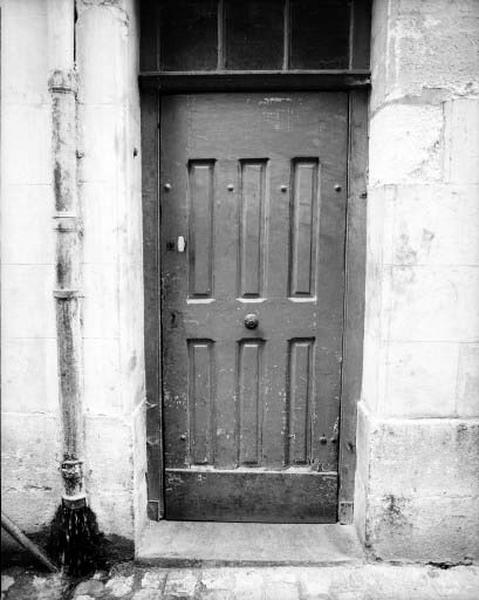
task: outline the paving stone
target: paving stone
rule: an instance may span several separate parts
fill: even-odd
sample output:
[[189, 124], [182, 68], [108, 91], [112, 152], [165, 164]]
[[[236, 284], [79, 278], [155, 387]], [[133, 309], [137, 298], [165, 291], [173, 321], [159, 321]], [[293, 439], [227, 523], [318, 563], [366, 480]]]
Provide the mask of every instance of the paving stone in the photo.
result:
[[7, 591], [15, 582], [14, 578], [8, 575], [3, 575], [2, 573], [1, 580], [1, 592], [3, 593]]
[[57, 574], [46, 577], [38, 577], [34, 576], [32, 582], [32, 586], [37, 593], [36, 600], [61, 600], [64, 596], [64, 590], [65, 584], [60, 574]]
[[112, 578], [106, 583], [106, 587], [113, 597], [117, 598], [121, 598], [127, 595], [132, 590], [134, 575], [126, 576], [121, 575], [117, 575]]
[[318, 569], [305, 569], [301, 570], [300, 579], [300, 587], [303, 600], [321, 600], [329, 598], [329, 589], [330, 589], [333, 570], [326, 568]]
[[279, 581], [273, 582], [269, 581], [265, 581], [263, 587], [263, 595], [266, 600], [299, 600], [300, 597], [299, 592], [299, 588], [297, 583], [283, 582]]
[[[365, 564], [358, 566], [263, 568], [248, 568], [234, 567], [203, 569], [176, 569], [142, 568], [126, 563], [112, 569], [109, 579], [104, 586], [102, 579], [109, 576], [104, 573], [76, 585], [72, 600], [104, 600], [117, 598], [125, 600], [399, 600], [479, 600], [479, 566], [454, 567], [446, 570], [433, 567], [414, 565], [395, 566], [383, 564]], [[29, 571], [14, 572], [10, 570], [2, 575], [2, 600], [64, 600], [70, 582], [59, 575], [35, 574]]]
[[238, 570], [239, 572], [236, 578], [236, 582], [234, 590], [234, 596], [235, 600], [264, 600], [263, 589], [263, 577], [261, 574], [259, 569], [253, 569], [251, 570]]
[[167, 571], [147, 571], [143, 576], [141, 580], [141, 586], [144, 588], [159, 589], [163, 589], [167, 575]]
[[132, 595], [132, 600], [160, 600], [164, 597], [161, 591], [157, 589], [149, 588], [145, 588], [135, 592], [133, 596]]
[[222, 569], [210, 569], [202, 573], [200, 579], [200, 587], [206, 591], [225, 590], [233, 590], [236, 584], [235, 569], [227, 568]]
[[189, 599], [194, 597], [196, 588], [199, 583], [198, 577], [199, 573], [185, 570], [173, 570], [169, 572], [166, 581], [164, 591], [164, 598], [170, 600]]
[[449, 600], [478, 600], [479, 596], [479, 567], [456, 567], [447, 570], [435, 569], [430, 572], [431, 584], [436, 593], [438, 598], [446, 598]]
[[43, 576], [32, 575], [28, 571], [17, 576], [14, 582], [7, 591], [1, 594], [8, 600], [63, 600], [64, 596], [64, 582], [59, 574]]
[[214, 590], [202, 590], [198, 593], [197, 591], [197, 597], [201, 600], [236, 600], [236, 596], [232, 590], [225, 590], [218, 589]]
[[86, 581], [81, 582], [75, 589], [73, 596], [76, 600], [80, 596], [85, 595], [89, 595], [95, 597], [99, 597], [104, 591], [104, 584], [100, 581], [95, 579], [91, 579]]

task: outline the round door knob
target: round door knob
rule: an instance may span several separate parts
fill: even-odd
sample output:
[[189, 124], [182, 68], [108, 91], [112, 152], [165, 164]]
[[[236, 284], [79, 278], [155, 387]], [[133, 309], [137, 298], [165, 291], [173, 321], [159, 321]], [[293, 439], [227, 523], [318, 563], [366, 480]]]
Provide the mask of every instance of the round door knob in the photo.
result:
[[259, 321], [257, 315], [251, 313], [246, 315], [244, 321], [245, 327], [249, 329], [253, 329], [257, 328]]

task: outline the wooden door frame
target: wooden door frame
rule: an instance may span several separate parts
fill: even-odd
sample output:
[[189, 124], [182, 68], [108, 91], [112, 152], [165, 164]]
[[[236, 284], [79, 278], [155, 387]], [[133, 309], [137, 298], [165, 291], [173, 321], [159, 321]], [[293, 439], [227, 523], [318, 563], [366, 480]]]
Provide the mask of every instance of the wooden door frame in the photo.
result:
[[[338, 522], [349, 523], [353, 522], [355, 468], [356, 464], [356, 408], [360, 397], [362, 373], [366, 242], [366, 223], [368, 120], [368, 90], [363, 81], [356, 87], [353, 81], [346, 86], [338, 80], [335, 85], [314, 85], [315, 91], [349, 88], [348, 192], [345, 225], [345, 279], [343, 335], [343, 354], [340, 404]], [[145, 364], [147, 405], [147, 467], [148, 517], [153, 520], [161, 520], [164, 514], [163, 481], [163, 444], [161, 358], [161, 323], [160, 200], [160, 103], [161, 91], [154, 85], [143, 89], [141, 97], [143, 243]], [[290, 91], [286, 80], [282, 90]], [[221, 91], [221, 83], [215, 91]]]

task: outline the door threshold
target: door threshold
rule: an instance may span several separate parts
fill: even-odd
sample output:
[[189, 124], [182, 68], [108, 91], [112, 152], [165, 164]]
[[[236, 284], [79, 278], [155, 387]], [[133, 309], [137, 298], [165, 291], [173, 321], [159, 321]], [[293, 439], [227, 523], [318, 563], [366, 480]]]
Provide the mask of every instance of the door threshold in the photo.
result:
[[363, 550], [352, 525], [329, 524], [285, 524], [182, 521], [171, 521], [164, 520], [157, 522], [149, 521], [141, 537], [136, 554], [136, 561], [142, 564], [166, 567], [210, 567], [233, 566], [238, 567], [265, 566], [332, 566], [362, 562], [364, 558]]

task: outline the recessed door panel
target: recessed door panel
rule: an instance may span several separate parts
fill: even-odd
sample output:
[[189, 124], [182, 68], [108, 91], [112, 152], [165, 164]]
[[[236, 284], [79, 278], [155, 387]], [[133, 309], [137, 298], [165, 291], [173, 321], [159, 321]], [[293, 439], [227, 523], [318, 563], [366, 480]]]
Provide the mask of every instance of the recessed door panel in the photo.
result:
[[279, 94], [201, 94], [163, 97], [161, 109], [161, 217], [163, 376], [166, 517], [174, 519], [291, 522], [331, 522], [336, 520], [337, 488], [337, 448], [343, 315], [347, 134], [347, 94], [339, 92]]

